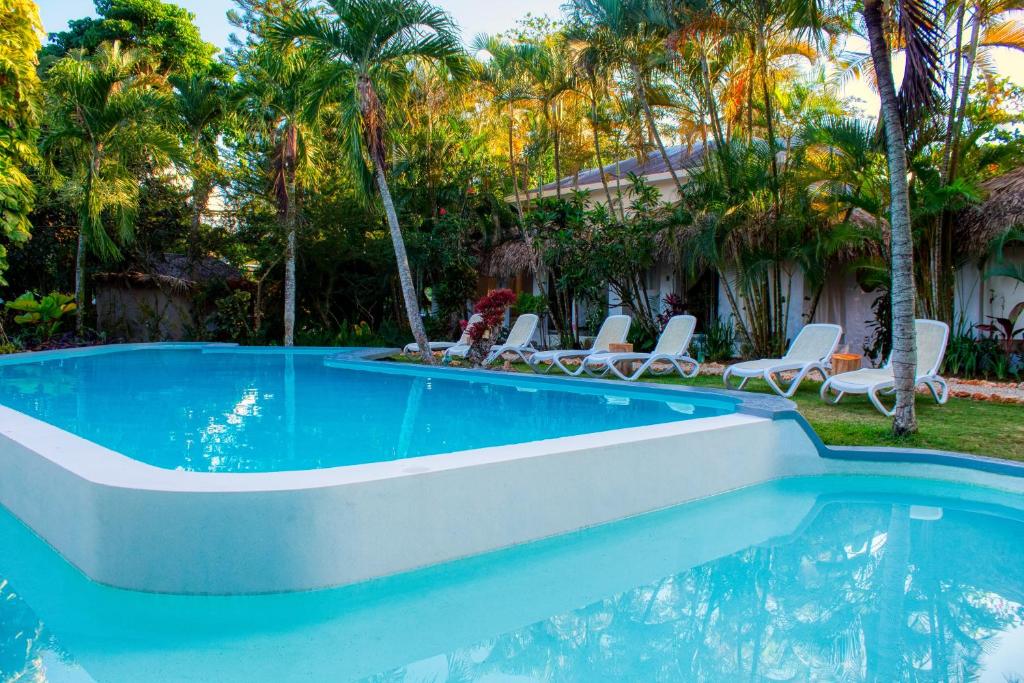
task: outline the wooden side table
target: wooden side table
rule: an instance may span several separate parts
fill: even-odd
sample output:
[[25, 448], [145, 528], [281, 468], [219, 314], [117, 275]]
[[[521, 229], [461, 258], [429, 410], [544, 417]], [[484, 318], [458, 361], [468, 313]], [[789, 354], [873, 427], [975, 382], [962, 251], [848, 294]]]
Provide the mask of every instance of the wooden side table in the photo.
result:
[[[610, 343], [608, 349], [610, 353], [633, 353], [633, 343]], [[621, 361], [616, 364], [619, 370], [625, 374], [630, 375], [638, 368], [639, 361]]]
[[837, 353], [832, 355], [831, 360], [831, 372], [834, 375], [861, 369], [863, 360], [863, 356], [859, 354], [845, 353]]

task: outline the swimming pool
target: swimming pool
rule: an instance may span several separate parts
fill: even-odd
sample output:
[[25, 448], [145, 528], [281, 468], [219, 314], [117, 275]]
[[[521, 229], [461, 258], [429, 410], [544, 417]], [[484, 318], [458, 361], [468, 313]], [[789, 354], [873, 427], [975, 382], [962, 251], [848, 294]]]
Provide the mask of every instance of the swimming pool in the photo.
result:
[[926, 680], [1004, 682], [1024, 676], [1024, 500], [1022, 496], [976, 486], [883, 476], [815, 476], [773, 482], [587, 530], [357, 586], [311, 593], [224, 597], [152, 595], [111, 589], [88, 581], [10, 515], [0, 511], [0, 680], [48, 676], [51, 681], [408, 681], [648, 681], [825, 680], [864, 681]]
[[605, 386], [598, 390], [582, 383], [499, 383], [489, 381], [325, 368], [324, 358], [337, 350], [291, 353], [233, 348], [141, 348], [126, 351], [60, 356], [37, 362], [0, 365], [0, 404], [132, 458], [159, 468], [200, 472], [267, 472], [320, 469], [452, 452], [723, 415], [734, 412], [735, 402], [719, 398], [645, 393]]
[[[865, 453], [839, 454], [824, 447], [787, 400], [768, 396], [372, 362], [386, 351], [286, 350], [207, 345], [154, 344], [96, 348], [0, 358], [0, 502], [91, 580], [118, 588], [161, 593], [225, 595], [302, 591], [354, 584], [535, 541], [784, 478], [843, 473], [905, 473], [906, 467], [856, 461]], [[1024, 490], [1024, 479], [1010, 465], [973, 459], [962, 469], [960, 456], [916, 454], [912, 475]]]

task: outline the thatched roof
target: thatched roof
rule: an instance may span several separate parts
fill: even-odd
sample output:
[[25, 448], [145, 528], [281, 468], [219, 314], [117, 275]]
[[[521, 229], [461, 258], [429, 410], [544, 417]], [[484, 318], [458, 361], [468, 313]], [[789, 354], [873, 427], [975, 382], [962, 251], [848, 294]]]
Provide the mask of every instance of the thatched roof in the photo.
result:
[[486, 275], [492, 277], [511, 277], [524, 272], [532, 271], [536, 262], [536, 254], [532, 244], [522, 239], [507, 241], [491, 249], [484, 257], [481, 264], [481, 271]]
[[981, 203], [968, 207], [959, 214], [956, 229], [956, 236], [960, 249], [972, 256], [978, 257], [986, 254], [993, 240], [1012, 228], [1024, 225], [1024, 165], [1003, 174], [984, 181], [980, 186], [985, 196]]
[[218, 280], [223, 281], [233, 288], [244, 287], [245, 281], [240, 271], [224, 261], [213, 257], [205, 257], [193, 259], [181, 254], [164, 254], [140, 267], [128, 269], [122, 272], [97, 273], [93, 278], [97, 283], [124, 284], [137, 287], [150, 287], [184, 293], [191, 290], [200, 284]]

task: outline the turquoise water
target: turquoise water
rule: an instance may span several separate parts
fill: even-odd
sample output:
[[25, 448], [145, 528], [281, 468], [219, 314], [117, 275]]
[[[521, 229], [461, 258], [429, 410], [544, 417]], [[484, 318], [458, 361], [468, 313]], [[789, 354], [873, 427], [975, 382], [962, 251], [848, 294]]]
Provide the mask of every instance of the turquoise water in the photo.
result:
[[420, 683], [562, 681], [974, 681], [1007, 683], [1024, 677], [1024, 498], [980, 489], [906, 479], [833, 477], [793, 480], [756, 487], [591, 530], [361, 586], [313, 593], [225, 598], [164, 596], [117, 591], [88, 582], [0, 508], [0, 681], [351, 681]]
[[207, 472], [260, 472], [324, 468], [442, 453], [733, 413], [733, 403], [678, 394], [668, 401], [653, 394], [628, 393], [625, 389], [588, 391], [581, 386], [554, 390], [549, 382], [527, 386], [326, 368], [323, 353], [301, 353], [152, 349], [79, 356], [26, 364], [0, 365], [0, 403], [143, 462], [163, 468]]

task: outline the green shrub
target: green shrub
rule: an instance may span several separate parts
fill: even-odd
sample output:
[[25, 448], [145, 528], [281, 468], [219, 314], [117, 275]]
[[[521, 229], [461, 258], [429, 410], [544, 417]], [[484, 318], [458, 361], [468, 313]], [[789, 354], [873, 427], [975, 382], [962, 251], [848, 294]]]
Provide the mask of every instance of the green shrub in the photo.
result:
[[66, 315], [77, 309], [73, 296], [54, 291], [47, 295], [37, 299], [35, 294], [27, 291], [16, 299], [5, 303], [6, 308], [20, 313], [13, 318], [16, 323], [25, 327], [29, 330], [32, 337], [39, 341], [46, 341], [59, 332], [62, 325], [67, 319]]
[[723, 361], [731, 359], [734, 355], [735, 341], [735, 329], [729, 320], [716, 319], [707, 325], [701, 349], [705, 360], [714, 361]]

